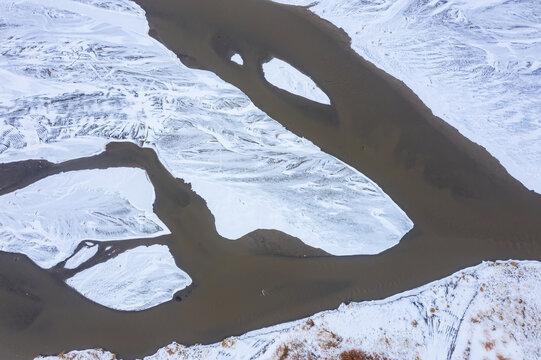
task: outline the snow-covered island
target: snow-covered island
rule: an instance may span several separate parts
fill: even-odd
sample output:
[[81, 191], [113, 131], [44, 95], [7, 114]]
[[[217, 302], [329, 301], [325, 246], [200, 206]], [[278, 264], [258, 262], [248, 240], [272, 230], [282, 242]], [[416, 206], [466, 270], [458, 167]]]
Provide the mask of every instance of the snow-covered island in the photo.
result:
[[265, 79], [273, 85], [289, 92], [323, 104], [330, 104], [330, 100], [326, 94], [318, 87], [312, 79], [284, 61], [273, 57], [270, 61], [264, 63], [262, 67]]
[[172, 299], [173, 295], [191, 284], [191, 278], [183, 271], [176, 266], [175, 261], [169, 251], [168, 247], [163, 245], [153, 245], [151, 246], [142, 246], [128, 250], [109, 260], [82, 271], [67, 280], [67, 284], [75, 289], [88, 298], [100, 304], [117, 310], [134, 311], [147, 309]]
[[42, 268], [50, 268], [71, 256], [80, 242], [89, 239], [96, 241], [125, 240], [148, 237], [155, 237], [170, 233], [168, 229], [153, 212], [154, 190], [144, 171], [136, 168], [111, 168], [91, 170], [73, 171], [50, 176], [17, 191], [0, 196], [0, 250], [25, 254]]

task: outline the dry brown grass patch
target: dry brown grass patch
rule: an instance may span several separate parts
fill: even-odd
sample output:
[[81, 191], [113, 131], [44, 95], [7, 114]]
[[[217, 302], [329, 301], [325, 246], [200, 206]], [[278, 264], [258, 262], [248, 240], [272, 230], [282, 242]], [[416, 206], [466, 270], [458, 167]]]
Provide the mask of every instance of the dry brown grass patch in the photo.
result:
[[176, 355], [181, 353], [183, 346], [175, 343], [170, 345], [169, 345], [166, 350], [166, 352], [170, 355]]
[[352, 349], [354, 350], [345, 351], [340, 354], [340, 360], [390, 360], [380, 355], [368, 354], [363, 351], [361, 350]]
[[323, 348], [327, 349], [331, 348], [335, 348], [339, 346], [339, 343], [335, 341], [329, 340], [331, 341], [327, 341], [324, 345], [323, 343]]
[[229, 339], [224, 339], [222, 342], [222, 347], [226, 348], [230, 348], [232, 346], [236, 343], [236, 341], [235, 339], [227, 338]]
[[283, 360], [287, 359], [290, 350], [288, 346], [284, 344], [283, 344], [279, 346], [277, 350], [277, 354], [279, 354], [279, 360]]

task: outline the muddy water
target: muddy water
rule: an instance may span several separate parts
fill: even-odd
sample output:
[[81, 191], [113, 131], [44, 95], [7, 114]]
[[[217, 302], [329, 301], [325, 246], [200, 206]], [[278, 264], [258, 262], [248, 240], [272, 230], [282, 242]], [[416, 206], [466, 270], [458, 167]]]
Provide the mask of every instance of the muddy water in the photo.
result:
[[[70, 349], [105, 347], [126, 358], [145, 355], [172, 341], [188, 344], [214, 342], [230, 335], [297, 318], [337, 306], [342, 302], [380, 298], [436, 280], [464, 267], [495, 259], [541, 259], [541, 196], [529, 191], [513, 178], [482, 148], [470, 142], [437, 118], [404, 86], [365, 62], [349, 49], [347, 36], [331, 25], [318, 19], [306, 10], [253, 0], [199, 0], [187, 1], [141, 0], [150, 21], [153, 34], [189, 65], [210, 70], [242, 89], [257, 105], [290, 130], [311, 140], [322, 148], [363, 172], [381, 186], [416, 224], [396, 247], [374, 256], [333, 257], [300, 255], [322, 255], [320, 251], [305, 246], [296, 239], [277, 231], [257, 231], [238, 241], [226, 241], [216, 233], [213, 218], [204, 201], [181, 181], [173, 178], [160, 164], [153, 151], [125, 143], [112, 144], [104, 154], [55, 165], [44, 162], [26, 162], [0, 166], [0, 193], [8, 192], [59, 171], [115, 166], [134, 166], [146, 169], [156, 191], [155, 211], [173, 234], [155, 239], [140, 240], [130, 244], [108, 243], [116, 252], [139, 244], [164, 243], [168, 245], [178, 265], [190, 274], [195, 283], [173, 301], [139, 313], [113, 311], [92, 303], [70, 289], [62, 281], [68, 274], [58, 268], [47, 271], [41, 270], [24, 256], [0, 253], [0, 357], [26, 359], [38, 353], [55, 353]], [[277, 56], [312, 76], [333, 102], [331, 106], [316, 104], [274, 88], [264, 81], [261, 71], [261, 61], [271, 56]], [[244, 55], [245, 66], [240, 67], [227, 60], [234, 50]], [[113, 255], [101, 249], [93, 263], [103, 261]]]

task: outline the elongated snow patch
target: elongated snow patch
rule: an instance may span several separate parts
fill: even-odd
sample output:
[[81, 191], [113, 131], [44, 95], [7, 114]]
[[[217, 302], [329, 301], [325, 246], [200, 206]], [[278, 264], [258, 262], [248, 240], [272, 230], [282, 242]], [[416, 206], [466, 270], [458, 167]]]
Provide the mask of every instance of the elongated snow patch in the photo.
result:
[[292, 93], [323, 104], [330, 104], [330, 101], [328, 97], [315, 83], [312, 79], [295, 68], [286, 62], [276, 58], [272, 58], [269, 62], [263, 64], [263, 70], [265, 78], [268, 82], [277, 87]]
[[107, 261], [80, 272], [66, 281], [72, 287], [86, 297], [100, 304], [117, 310], [136, 311], [147, 309], [172, 299], [174, 293], [190, 285], [192, 281], [188, 274], [177, 267], [174, 259], [170, 253], [168, 247], [163, 245], [153, 245], [148, 247], [142, 246], [129, 250]]
[[50, 176], [24, 188], [0, 197], [0, 250], [25, 254], [42, 268], [49, 268], [64, 260], [73, 253], [80, 241], [90, 239], [98, 241], [122, 240], [156, 236], [171, 233], [153, 212], [153, 204], [155, 196], [153, 187], [143, 170], [135, 168], [110, 168], [104, 169], [73, 171]]

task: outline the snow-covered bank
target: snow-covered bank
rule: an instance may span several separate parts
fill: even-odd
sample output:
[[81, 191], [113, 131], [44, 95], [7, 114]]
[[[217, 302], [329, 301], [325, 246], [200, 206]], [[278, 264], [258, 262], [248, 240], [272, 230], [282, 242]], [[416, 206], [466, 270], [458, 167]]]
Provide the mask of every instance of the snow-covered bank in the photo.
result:
[[271, 60], [263, 64], [262, 68], [264, 73], [265, 78], [268, 82], [277, 87], [292, 93], [323, 104], [330, 104], [330, 101], [327, 95], [316, 85], [312, 79], [295, 68], [286, 62], [276, 58], [272, 58]]
[[80, 272], [67, 280], [67, 284], [88, 298], [107, 307], [120, 310], [143, 310], [157, 305], [172, 299], [174, 293], [190, 285], [192, 281], [189, 276], [175, 265], [175, 261], [169, 251], [168, 247], [163, 245], [153, 245], [148, 247], [142, 246], [129, 250], [111, 259]]
[[[213, 359], [340, 359], [342, 354], [374, 356], [366, 359], [411, 359], [430, 360], [495, 359], [536, 359], [541, 357], [541, 263], [535, 261], [488, 262], [466, 269], [446, 278], [384, 300], [356, 303], [341, 306], [336, 310], [321, 312], [309, 318], [254, 331], [238, 337], [229, 338], [220, 343], [187, 347], [174, 343], [161, 349], [144, 360]], [[73, 351], [65, 355], [81, 360], [94, 359], [113, 359], [113, 354], [100, 350]], [[61, 358], [53, 356], [39, 359], [56, 360]]]
[[353, 0], [274, 0], [281, 3], [297, 5], [311, 5], [311, 11], [345, 30], [352, 40], [352, 48], [364, 58], [391, 75], [403, 81], [438, 116], [449, 123], [471, 140], [485, 147], [510, 173], [527, 187], [541, 193], [541, 113], [541, 3], [537, 0], [512, 1], [500, 0], [467, 1], [457, 0], [438, 0], [429, 2], [418, 0], [391, 0], [375, 1]]
[[413, 225], [406, 215], [381, 189], [362, 174], [321, 150], [305, 139], [297, 137], [256, 108], [245, 95], [210, 72], [191, 70], [182, 65], [175, 55], [147, 34], [148, 25], [142, 9], [128, 0], [61, 0], [50, 2], [32, 0], [0, 1], [0, 84], [9, 84], [0, 86], [0, 162], [39, 157], [58, 162], [70, 157], [70, 152], [59, 149], [82, 137], [100, 139], [80, 151], [73, 151], [71, 157], [86, 156], [103, 147], [105, 140], [123, 139], [154, 148], [172, 174], [191, 183], [194, 190], [205, 199], [215, 218], [218, 232], [228, 238], [237, 238], [258, 228], [277, 229], [299, 238], [306, 243], [336, 255], [377, 253], [396, 244]]
[[110, 168], [104, 169], [73, 171], [50, 176], [19, 190], [0, 196], [0, 250], [25, 254], [42, 268], [49, 268], [68, 258], [74, 251], [79, 243], [84, 240], [104, 241], [154, 237], [170, 233], [168, 229], [153, 212], [153, 205], [155, 196], [153, 187], [144, 171], [136, 168]]

